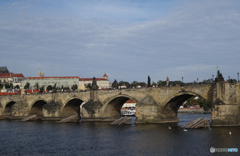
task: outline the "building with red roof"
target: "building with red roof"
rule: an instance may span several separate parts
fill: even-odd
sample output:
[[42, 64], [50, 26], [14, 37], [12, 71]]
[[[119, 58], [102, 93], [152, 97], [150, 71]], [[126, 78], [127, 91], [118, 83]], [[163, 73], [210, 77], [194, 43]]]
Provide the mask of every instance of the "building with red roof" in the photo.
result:
[[22, 73], [17, 74], [11, 73], [0, 73], [0, 83], [10, 83], [8, 84], [12, 83], [13, 85], [13, 87], [17, 85], [21, 86], [21, 82], [25, 79]]
[[22, 83], [23, 87], [24, 86], [28, 83], [30, 84], [30, 88], [28, 89], [37, 89], [36, 85], [37, 83], [39, 88], [42, 87], [45, 89], [50, 85], [53, 87], [56, 83], [56, 87], [59, 88], [65, 88], [69, 87], [70, 89], [73, 85], [77, 85], [78, 87], [79, 81], [79, 77], [77, 76], [50, 76], [46, 77], [44, 76], [44, 72], [41, 73], [39, 69], [38, 76], [36, 77], [27, 77]]
[[[109, 82], [107, 74], [105, 73], [102, 78], [95, 78], [98, 86], [100, 90], [101, 89], [109, 88]], [[89, 83], [92, 84], [93, 78], [79, 78], [79, 84], [78, 88], [82, 90], [88, 89], [86, 87]]]

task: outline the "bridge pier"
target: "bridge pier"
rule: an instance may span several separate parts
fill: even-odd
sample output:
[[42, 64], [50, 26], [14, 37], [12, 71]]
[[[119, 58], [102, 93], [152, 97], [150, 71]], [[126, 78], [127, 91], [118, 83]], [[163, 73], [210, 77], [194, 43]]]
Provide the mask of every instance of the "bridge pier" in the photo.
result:
[[136, 124], [151, 123], [165, 123], [178, 122], [178, 120], [177, 116], [173, 110], [169, 108], [169, 109], [164, 108], [159, 105], [153, 98], [153, 97], [148, 95], [142, 100], [138, 103], [136, 105], [136, 118], [135, 122]]
[[238, 104], [230, 105], [232, 104], [228, 104], [226, 105], [215, 105], [213, 109], [212, 107], [212, 119], [211, 126], [240, 126], [240, 105]]
[[46, 120], [56, 120], [60, 119], [60, 114], [62, 105], [57, 102], [53, 101], [52, 101], [44, 105], [43, 106], [43, 119]]

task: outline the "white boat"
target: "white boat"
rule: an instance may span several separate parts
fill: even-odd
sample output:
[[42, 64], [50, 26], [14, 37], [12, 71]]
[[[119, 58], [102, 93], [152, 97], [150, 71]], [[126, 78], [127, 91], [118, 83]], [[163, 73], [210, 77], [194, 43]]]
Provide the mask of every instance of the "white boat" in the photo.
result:
[[122, 116], [135, 116], [136, 110], [132, 110], [128, 109], [130, 110], [122, 110], [121, 113]]

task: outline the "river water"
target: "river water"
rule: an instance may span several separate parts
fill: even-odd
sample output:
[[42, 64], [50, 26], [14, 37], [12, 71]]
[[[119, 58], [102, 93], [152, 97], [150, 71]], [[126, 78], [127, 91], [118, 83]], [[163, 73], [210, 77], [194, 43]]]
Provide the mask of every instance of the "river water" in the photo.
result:
[[[144, 124], [134, 125], [110, 126], [105, 122], [93, 122], [71, 123], [59, 124], [55, 122], [26, 122], [10, 121], [4, 120], [0, 121], [0, 156], [9, 155], [11, 156], [16, 155], [50, 155], [84, 155], [102, 156], [109, 155], [109, 156], [124, 155], [130, 156], [137, 155], [147, 156], [156, 155], [162, 155], [166, 156], [175, 155], [179, 155], [183, 156], [190, 155], [211, 155], [210, 151], [210, 147], [221, 148], [236, 148], [240, 149], [240, 127], [221, 127], [197, 129], [188, 129], [188, 131], [183, 131], [182, 126], [194, 119], [200, 117], [212, 119], [210, 114], [178, 114], [179, 123], [175, 124]], [[235, 155], [240, 154], [239, 152], [235, 153], [215, 153], [215, 155]], [[169, 130], [168, 125], [173, 128]], [[229, 131], [231, 131], [232, 135], [229, 135]]]

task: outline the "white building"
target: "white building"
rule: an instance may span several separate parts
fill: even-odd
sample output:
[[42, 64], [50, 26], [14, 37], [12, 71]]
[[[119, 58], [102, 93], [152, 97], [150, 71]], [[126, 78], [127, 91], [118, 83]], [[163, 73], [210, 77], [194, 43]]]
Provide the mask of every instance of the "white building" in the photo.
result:
[[[95, 78], [98, 86], [100, 90], [101, 89], [105, 89], [109, 88], [109, 83], [108, 76], [105, 74], [107, 73], [105, 73], [102, 78]], [[93, 78], [80, 78], [79, 80], [79, 84], [78, 89], [84, 90], [87, 89], [86, 87], [89, 83], [92, 84]]]
[[131, 99], [127, 100], [129, 101], [126, 101], [122, 107], [123, 108], [135, 108], [136, 104], [136, 102]]
[[9, 83], [9, 84], [12, 83], [13, 85], [14, 88], [16, 85], [20, 85], [18, 86], [21, 87], [21, 82], [25, 79], [22, 73], [17, 74], [11, 73], [0, 73], [0, 83], [4, 83], [2, 84]]
[[70, 76], [68, 77], [28, 77], [24, 80], [22, 85], [25, 86], [28, 82], [30, 85], [30, 89], [34, 89], [34, 87], [38, 82], [39, 87], [44, 87], [46, 89], [49, 85], [54, 86], [56, 83], [56, 87], [58, 88], [67, 87], [71, 88], [73, 85], [77, 85], [78, 86], [79, 81], [79, 77], [77, 76]]

